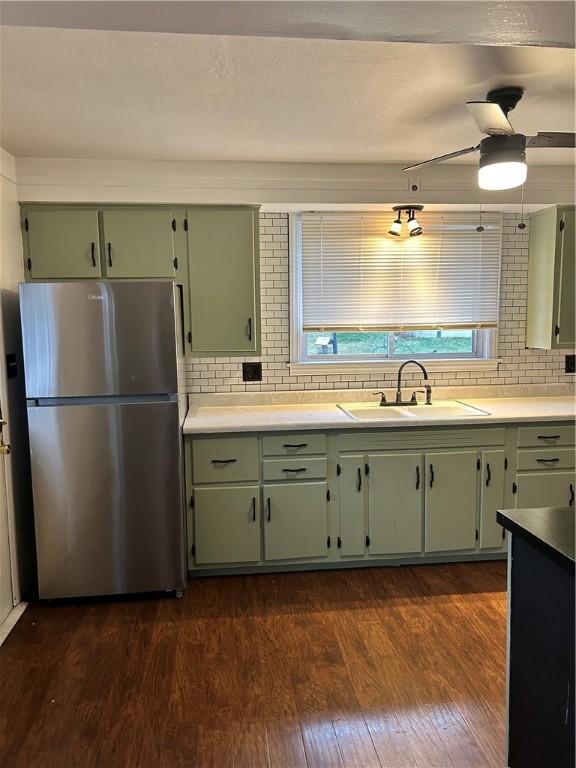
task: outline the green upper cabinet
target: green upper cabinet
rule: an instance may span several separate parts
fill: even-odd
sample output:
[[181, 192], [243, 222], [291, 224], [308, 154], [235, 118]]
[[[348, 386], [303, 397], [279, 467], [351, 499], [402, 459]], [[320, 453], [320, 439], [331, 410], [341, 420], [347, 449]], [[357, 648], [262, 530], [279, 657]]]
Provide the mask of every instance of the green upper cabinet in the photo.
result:
[[99, 220], [97, 209], [70, 209], [51, 207], [23, 209], [22, 215], [25, 275], [28, 280], [97, 278], [101, 276]]
[[105, 276], [112, 278], [167, 278], [174, 279], [177, 265], [174, 244], [174, 233], [176, 221], [171, 210], [127, 209], [104, 209], [102, 213], [104, 245]]
[[570, 349], [576, 345], [575, 270], [575, 214], [573, 206], [556, 206], [535, 212], [530, 217], [529, 269], [526, 343], [528, 347], [547, 349]]
[[218, 208], [200, 207], [188, 210], [188, 240], [191, 328], [191, 350], [193, 354], [207, 356], [260, 354], [258, 211], [252, 208]]

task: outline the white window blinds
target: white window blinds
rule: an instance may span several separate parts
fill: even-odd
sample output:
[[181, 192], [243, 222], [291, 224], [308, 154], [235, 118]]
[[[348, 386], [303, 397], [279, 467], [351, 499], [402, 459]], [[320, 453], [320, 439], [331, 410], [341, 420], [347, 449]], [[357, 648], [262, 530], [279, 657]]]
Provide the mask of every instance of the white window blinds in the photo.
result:
[[365, 213], [300, 213], [297, 231], [301, 271], [303, 329], [307, 331], [383, 330], [481, 328], [496, 327], [498, 319], [501, 238], [499, 213], [484, 213], [482, 223], [485, 231], [478, 233], [478, 212], [423, 212], [417, 214], [424, 233], [417, 237], [387, 235], [393, 216], [391, 212]]

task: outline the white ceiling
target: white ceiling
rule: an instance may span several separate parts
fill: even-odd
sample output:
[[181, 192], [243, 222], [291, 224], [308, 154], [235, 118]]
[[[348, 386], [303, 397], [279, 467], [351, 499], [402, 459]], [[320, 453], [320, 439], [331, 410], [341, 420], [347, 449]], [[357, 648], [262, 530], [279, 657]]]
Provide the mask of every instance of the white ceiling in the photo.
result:
[[[515, 128], [524, 133], [574, 130], [574, 51], [566, 48], [525, 48], [179, 34], [20, 27], [2, 27], [1, 73], [2, 145], [16, 157], [95, 158], [410, 163], [477, 143], [480, 137], [464, 105], [465, 100], [482, 99], [490, 88], [507, 84], [525, 87], [526, 95], [510, 118]], [[531, 164], [573, 163], [571, 150], [530, 150]]]

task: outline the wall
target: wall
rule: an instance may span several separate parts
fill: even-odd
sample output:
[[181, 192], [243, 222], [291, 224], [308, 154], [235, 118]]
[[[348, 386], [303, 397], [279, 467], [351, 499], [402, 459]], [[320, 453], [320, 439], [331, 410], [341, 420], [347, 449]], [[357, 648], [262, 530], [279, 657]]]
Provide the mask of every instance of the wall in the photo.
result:
[[[261, 240], [262, 346], [263, 379], [261, 383], [249, 384], [242, 383], [241, 364], [243, 360], [257, 360], [261, 358], [220, 358], [186, 361], [183, 372], [184, 386], [190, 394], [202, 393], [362, 388], [372, 389], [395, 386], [396, 368], [380, 373], [355, 373], [353, 366], [348, 374], [291, 375], [289, 368], [289, 292], [288, 215], [284, 213], [264, 213], [260, 218]], [[503, 219], [503, 241], [499, 336], [498, 341], [500, 363], [497, 370], [431, 372], [432, 385], [443, 386], [467, 386], [574, 383], [574, 377], [564, 375], [564, 352], [525, 349], [525, 340], [528, 254], [528, 227], [522, 232], [515, 227], [520, 220], [519, 214], [505, 213]]]

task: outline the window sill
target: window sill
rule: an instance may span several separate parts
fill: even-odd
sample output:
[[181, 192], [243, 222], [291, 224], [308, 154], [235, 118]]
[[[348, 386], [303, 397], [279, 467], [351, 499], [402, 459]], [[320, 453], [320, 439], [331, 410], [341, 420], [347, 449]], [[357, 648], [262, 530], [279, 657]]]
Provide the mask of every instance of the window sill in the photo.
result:
[[[363, 373], [381, 373], [389, 371], [397, 371], [399, 367], [406, 360], [400, 359], [373, 362], [339, 361], [289, 363], [290, 373], [294, 375], [309, 375]], [[467, 358], [434, 360], [424, 358], [420, 360], [427, 370], [436, 372], [451, 371], [497, 371], [500, 361], [496, 358]]]

